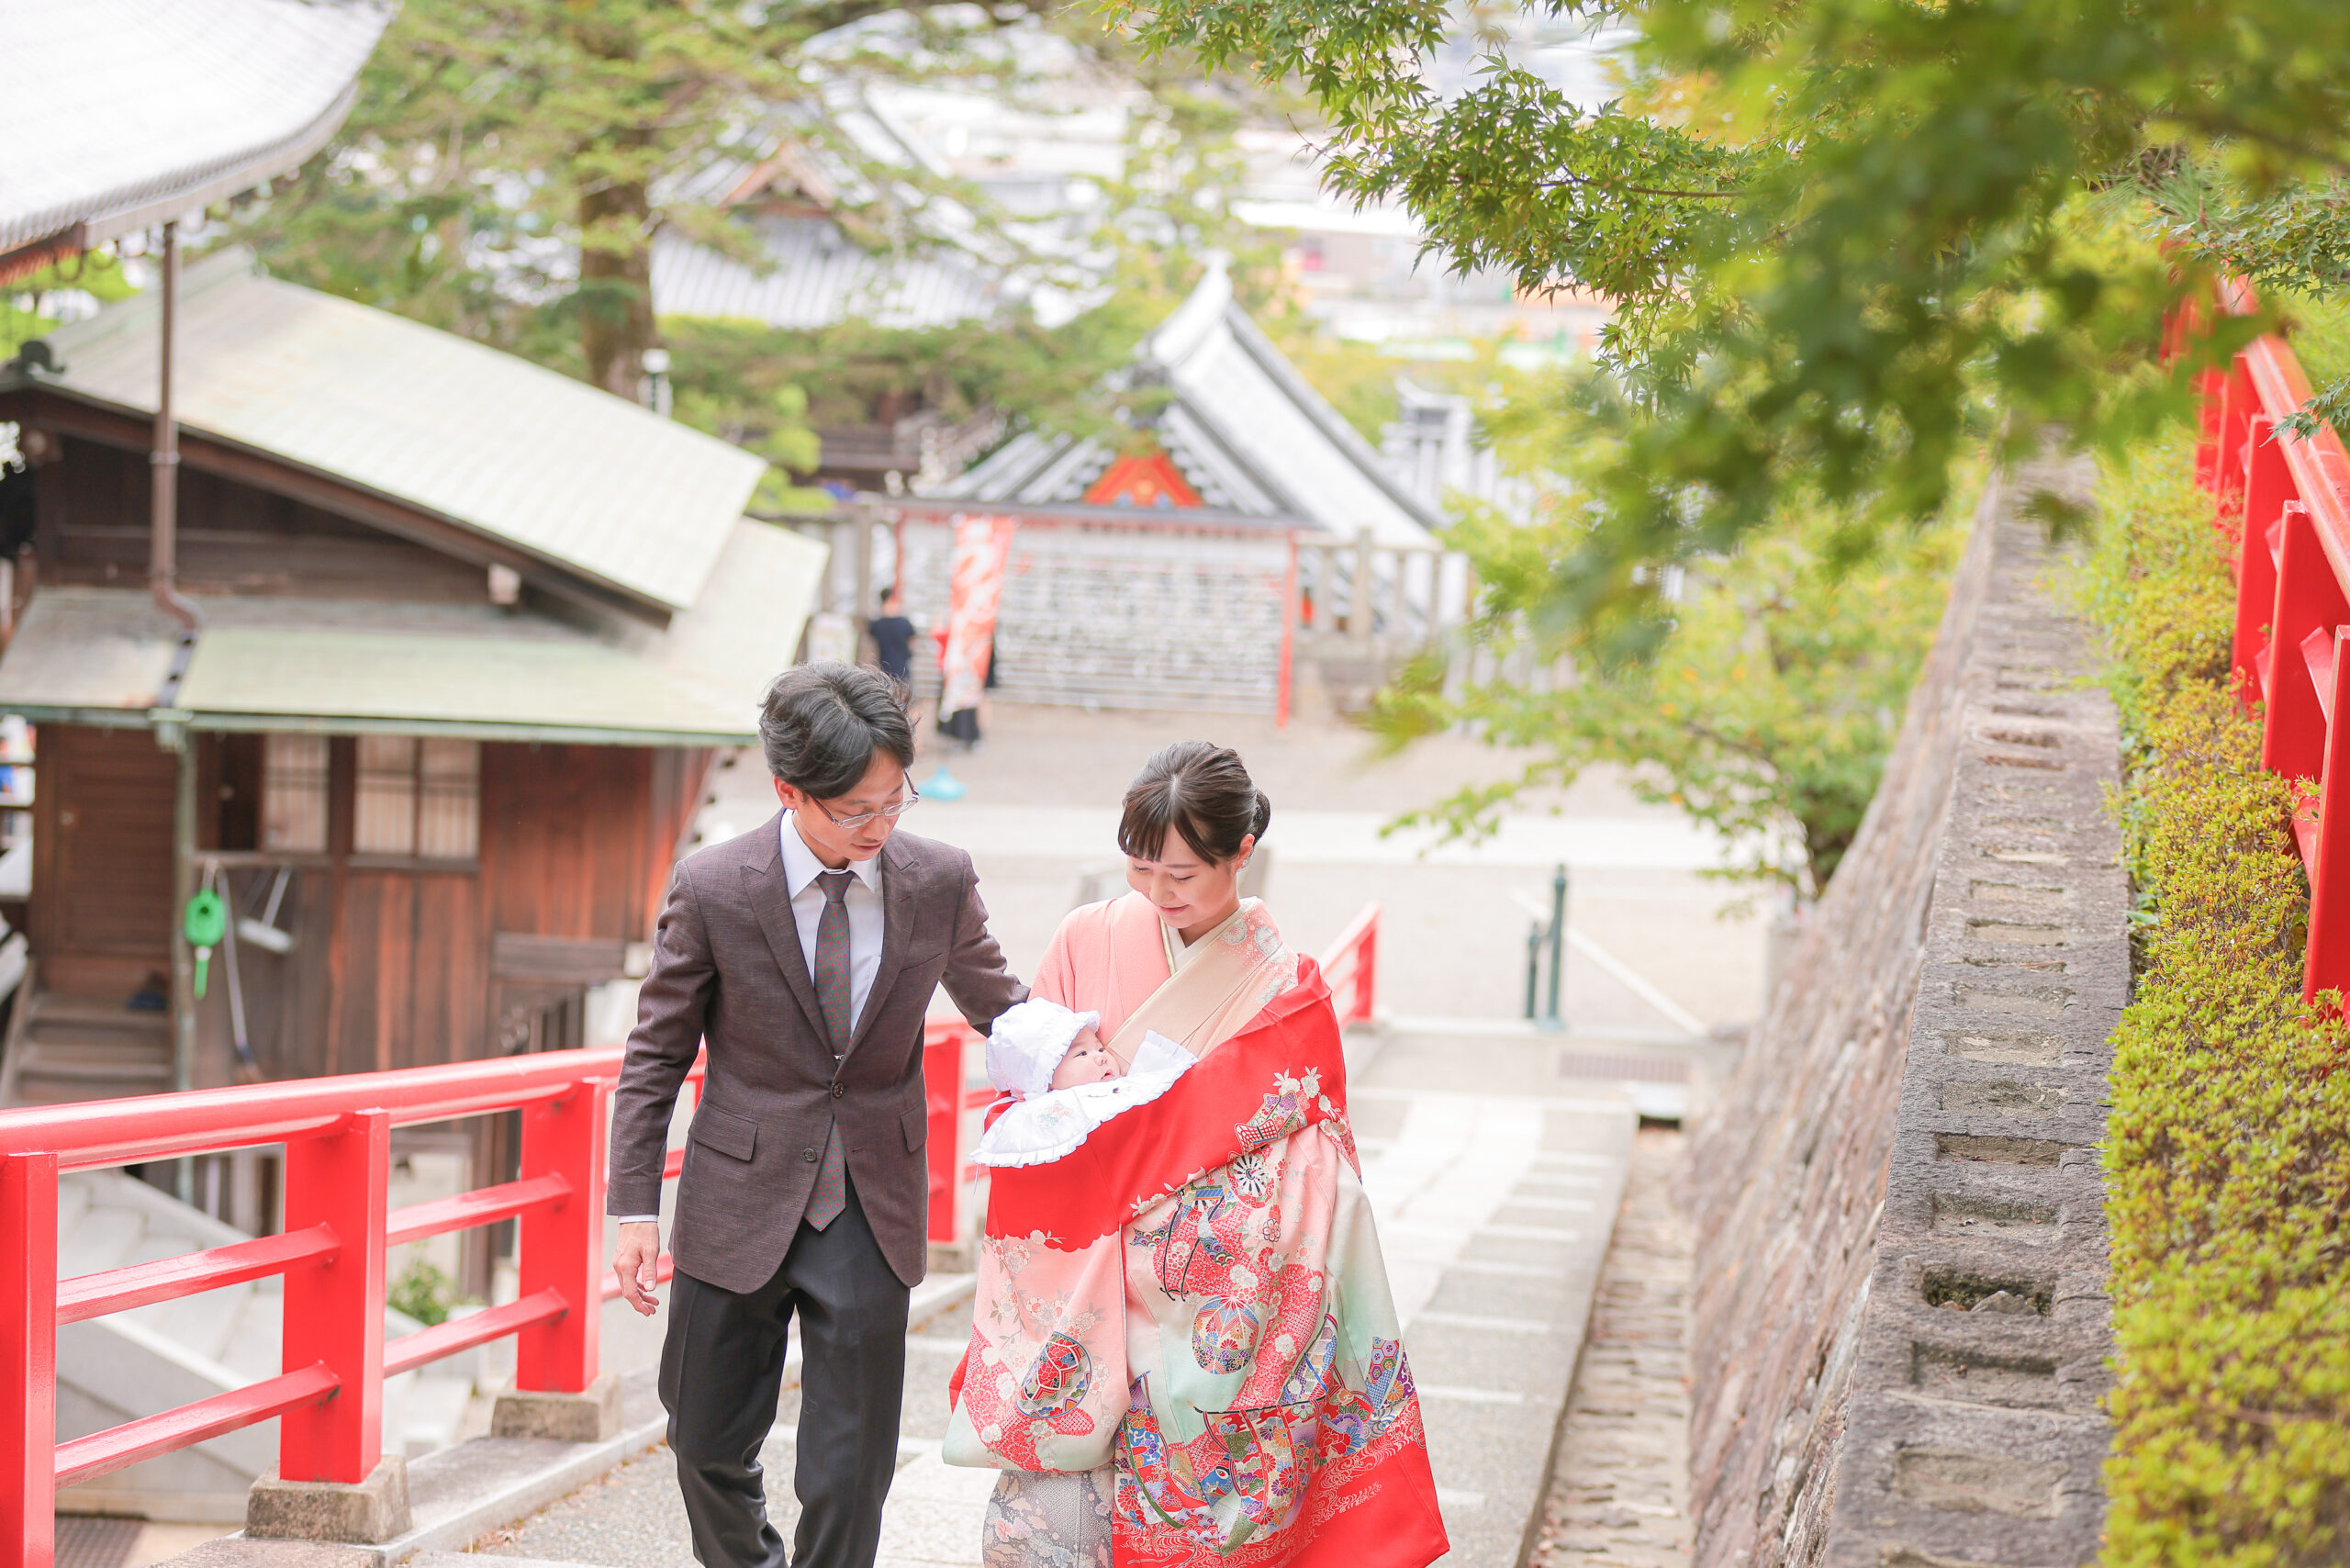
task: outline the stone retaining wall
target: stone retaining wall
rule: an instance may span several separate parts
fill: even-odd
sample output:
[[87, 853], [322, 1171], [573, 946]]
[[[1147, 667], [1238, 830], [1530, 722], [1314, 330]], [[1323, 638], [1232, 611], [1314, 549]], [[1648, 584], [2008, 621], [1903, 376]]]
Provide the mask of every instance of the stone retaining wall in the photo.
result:
[[2094, 666], [2080, 627], [2048, 600], [2041, 529], [2015, 516], [2020, 497], [2037, 486], [2078, 487], [2076, 472], [1998, 483], [1985, 498], [1944, 623], [1863, 832], [1804, 936], [1719, 1109], [1695, 1137], [1682, 1194], [1697, 1229], [1693, 1354], [1692, 1490], [1698, 1565], [1919, 1568], [2004, 1562], [2050, 1568], [2093, 1559], [2103, 1509], [2098, 1470], [2105, 1448], [2106, 1238], [2098, 1162], [2110, 1033], [2128, 993], [2127, 890], [2101, 791], [2117, 778], [2118, 742], [2109, 701], [2079, 679]]

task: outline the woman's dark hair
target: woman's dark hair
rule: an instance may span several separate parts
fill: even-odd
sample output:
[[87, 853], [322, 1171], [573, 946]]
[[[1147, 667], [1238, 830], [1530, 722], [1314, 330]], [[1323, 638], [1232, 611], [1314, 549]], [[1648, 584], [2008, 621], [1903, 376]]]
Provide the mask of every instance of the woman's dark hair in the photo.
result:
[[906, 709], [907, 689], [875, 668], [823, 659], [788, 669], [771, 682], [763, 698], [759, 725], [763, 752], [771, 775], [818, 800], [836, 799], [854, 790], [866, 773], [877, 750], [885, 751], [909, 768], [914, 761], [913, 733]]
[[1203, 859], [1220, 865], [1237, 857], [1244, 838], [1262, 836], [1270, 823], [1270, 801], [1254, 785], [1237, 752], [1199, 740], [1170, 744], [1153, 756], [1136, 777], [1125, 796], [1117, 842], [1123, 853], [1144, 859], [1159, 858], [1170, 828]]

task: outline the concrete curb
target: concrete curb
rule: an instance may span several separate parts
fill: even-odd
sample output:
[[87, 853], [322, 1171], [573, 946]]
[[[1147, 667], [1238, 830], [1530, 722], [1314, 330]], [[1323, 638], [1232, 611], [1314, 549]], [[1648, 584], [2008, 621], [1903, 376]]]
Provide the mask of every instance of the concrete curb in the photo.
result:
[[[644, 1367], [621, 1374], [619, 1386], [623, 1425], [618, 1437], [599, 1442], [574, 1443], [541, 1439], [480, 1438], [452, 1445], [419, 1459], [408, 1468], [413, 1528], [393, 1540], [366, 1546], [247, 1540], [240, 1534], [168, 1559], [168, 1568], [394, 1568], [408, 1562], [418, 1568], [437, 1568], [442, 1553], [459, 1553], [481, 1536], [532, 1515], [666, 1439], [667, 1418], [657, 1394], [657, 1367]], [[910, 1304], [909, 1325], [917, 1327], [970, 1299], [976, 1282], [970, 1275], [939, 1275], [914, 1288]], [[785, 1372], [787, 1386], [798, 1381], [799, 1346], [795, 1337]], [[466, 1553], [464, 1562], [488, 1563], [506, 1560]]]

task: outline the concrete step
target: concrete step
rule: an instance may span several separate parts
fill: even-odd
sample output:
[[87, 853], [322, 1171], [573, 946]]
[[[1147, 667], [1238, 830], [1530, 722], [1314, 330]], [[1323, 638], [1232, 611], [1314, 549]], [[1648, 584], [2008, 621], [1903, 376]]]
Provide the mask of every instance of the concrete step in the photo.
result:
[[169, 1045], [62, 1045], [38, 1039], [24, 1046], [17, 1071], [20, 1079], [39, 1078], [108, 1082], [141, 1082], [160, 1077], [168, 1084], [173, 1075], [173, 1061]]
[[[1624, 1185], [1637, 1115], [1630, 1097], [1612, 1083], [1561, 1081], [1546, 1053], [1528, 1065], [1523, 1043], [1501, 1042], [1443, 1070], [1413, 1050], [1366, 1055], [1352, 1074], [1351, 1108], [1388, 1271], [1423, 1408], [1441, 1506], [1453, 1544], [1447, 1568], [1516, 1568], [1539, 1520], [1558, 1432]], [[946, 1424], [945, 1380], [968, 1342], [968, 1307], [918, 1324], [909, 1338], [900, 1466], [885, 1513], [878, 1568], [977, 1568], [991, 1473], [946, 1467], [936, 1452]], [[684, 1568], [691, 1551], [669, 1455], [657, 1450], [479, 1544], [483, 1551], [617, 1568]], [[797, 1394], [788, 1390], [763, 1453], [771, 1518], [788, 1540], [798, 1514], [792, 1489]]]
[[41, 1105], [152, 1093], [170, 1090], [174, 1081], [173, 1044], [166, 1015], [129, 1010], [118, 1001], [36, 991], [25, 999], [28, 1012], [14, 1029], [6, 1060], [0, 1063], [0, 1105]]
[[[1409, 1052], [1391, 1060], [1384, 1053], [1350, 1092], [1350, 1108], [1428, 1437], [1430, 1457], [1452, 1550], [1440, 1561], [1453, 1568], [1517, 1568], [1539, 1521], [1554, 1445], [1621, 1194], [1637, 1117], [1629, 1098], [1606, 1084], [1575, 1085], [1576, 1093], [1491, 1094], [1394, 1086], [1420, 1073]], [[1455, 1071], [1452, 1083], [1483, 1083], [1473, 1072]]]
[[[1617, 1083], [1561, 1075], [1558, 1036], [1490, 1038], [1468, 1028], [1369, 1044], [1351, 1069], [1351, 1110], [1390, 1279], [1422, 1403], [1441, 1506], [1452, 1543], [1446, 1568], [1517, 1568], [1539, 1524], [1556, 1441], [1624, 1185], [1638, 1112]], [[477, 1549], [527, 1561], [625, 1568], [685, 1568], [692, 1554], [670, 1455], [655, 1447], [665, 1423], [649, 1366], [621, 1375], [624, 1435], [610, 1445], [527, 1444], [481, 1438], [426, 1457], [409, 1469], [418, 1525], [408, 1537], [347, 1560], [372, 1568], [428, 1550]], [[991, 1473], [944, 1466], [936, 1450], [946, 1424], [946, 1379], [968, 1341], [968, 1279], [926, 1282], [912, 1317], [899, 1468], [885, 1517], [880, 1568], [976, 1568]], [[798, 1513], [791, 1488], [799, 1399], [794, 1363], [763, 1454], [771, 1518], [789, 1540]], [[203, 1561], [268, 1563], [259, 1555]]]
[[170, 1029], [168, 1014], [158, 1011], [145, 1011], [128, 1008], [120, 1000], [49, 991], [38, 994], [33, 1000], [32, 1021], [62, 1028], [80, 1026], [102, 1031], [115, 1030], [168, 1036]]
[[[1628, 1096], [1642, 1117], [1678, 1122], [1700, 1112], [1736, 1064], [1742, 1047], [1738, 1038], [1650, 1030], [1549, 1027], [1514, 1019], [1477, 1020], [1390, 1018], [1382, 1022], [1373, 1056], [1382, 1065], [1382, 1083], [1445, 1090], [1472, 1083], [1487, 1091], [1539, 1096], [1596, 1092]], [[1350, 1038], [1349, 1070], [1361, 1078]]]

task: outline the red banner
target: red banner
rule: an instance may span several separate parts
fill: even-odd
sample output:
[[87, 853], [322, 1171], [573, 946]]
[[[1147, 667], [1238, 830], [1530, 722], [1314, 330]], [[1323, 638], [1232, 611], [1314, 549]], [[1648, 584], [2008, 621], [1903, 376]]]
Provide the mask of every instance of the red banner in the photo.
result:
[[1012, 518], [957, 514], [952, 522], [954, 543], [951, 569], [948, 636], [942, 664], [943, 693], [939, 710], [941, 716], [977, 707], [986, 680], [1006, 562], [1016, 524]]

